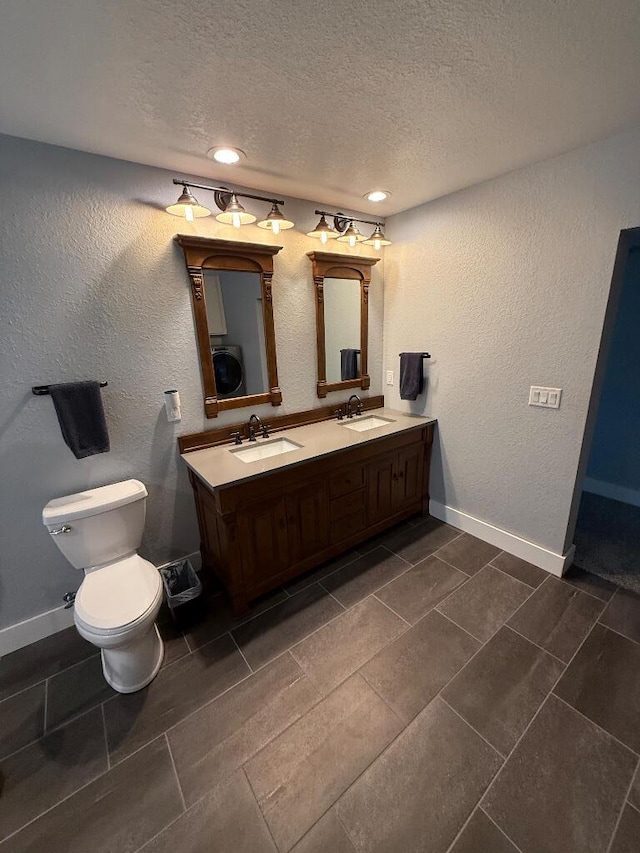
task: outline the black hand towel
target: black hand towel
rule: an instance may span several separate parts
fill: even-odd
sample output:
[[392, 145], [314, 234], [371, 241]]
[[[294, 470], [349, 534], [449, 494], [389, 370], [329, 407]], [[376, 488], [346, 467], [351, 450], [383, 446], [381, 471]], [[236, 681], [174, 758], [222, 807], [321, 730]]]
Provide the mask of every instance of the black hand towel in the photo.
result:
[[357, 358], [359, 350], [353, 349], [341, 349], [341, 379], [342, 381], [355, 379], [358, 378], [358, 367]]
[[400, 393], [401, 399], [414, 401], [423, 390], [424, 385], [423, 378], [423, 357], [421, 353], [404, 352], [400, 354]]
[[99, 381], [84, 381], [80, 382], [57, 384], [50, 386], [50, 391], [64, 440], [67, 445], [78, 459], [92, 455], [109, 451], [110, 447], [109, 439], [100, 390]]

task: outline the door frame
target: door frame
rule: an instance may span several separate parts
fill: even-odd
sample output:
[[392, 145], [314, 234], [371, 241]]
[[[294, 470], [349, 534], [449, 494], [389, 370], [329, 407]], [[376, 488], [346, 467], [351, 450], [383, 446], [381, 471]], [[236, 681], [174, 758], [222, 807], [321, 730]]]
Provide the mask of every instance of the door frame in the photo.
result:
[[583, 436], [563, 551], [564, 554], [572, 545], [576, 527], [579, 507], [596, 425], [598, 410], [603, 388], [608, 356], [612, 340], [630, 250], [640, 246], [640, 226], [621, 230], [618, 243], [596, 365]]

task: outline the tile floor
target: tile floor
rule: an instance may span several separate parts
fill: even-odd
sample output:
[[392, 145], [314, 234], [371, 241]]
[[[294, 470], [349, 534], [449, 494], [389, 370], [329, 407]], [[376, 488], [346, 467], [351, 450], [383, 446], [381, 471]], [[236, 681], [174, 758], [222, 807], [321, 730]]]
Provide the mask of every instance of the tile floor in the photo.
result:
[[198, 853], [325, 852], [433, 853], [639, 853], [640, 842], [640, 597], [577, 570], [561, 580], [444, 524], [415, 519], [299, 579], [258, 604], [247, 619], [236, 622], [219, 593], [209, 593], [209, 618], [183, 635], [163, 620], [167, 662], [154, 682], [142, 693], [122, 697], [105, 685], [95, 651], [72, 629], [0, 659], [0, 853], [46, 850], [50, 853]]

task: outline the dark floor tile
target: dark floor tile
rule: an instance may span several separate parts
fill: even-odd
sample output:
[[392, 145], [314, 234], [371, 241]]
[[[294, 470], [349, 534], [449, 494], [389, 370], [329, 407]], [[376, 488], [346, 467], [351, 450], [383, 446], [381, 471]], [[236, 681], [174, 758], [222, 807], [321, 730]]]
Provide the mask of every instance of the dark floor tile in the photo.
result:
[[352, 844], [333, 807], [316, 823], [293, 849], [293, 853], [355, 853], [355, 849]]
[[609, 602], [599, 620], [603, 624], [633, 640], [640, 643], [640, 595], [625, 589], [620, 588]]
[[306, 712], [320, 699], [320, 695], [289, 654], [285, 654], [195, 713], [167, 733], [186, 804], [190, 805], [207, 791], [212, 789], [238, 769], [275, 737]]
[[327, 694], [407, 629], [406, 623], [373, 597], [369, 597], [341, 615], [293, 648], [291, 653], [303, 670], [322, 693]]
[[45, 697], [45, 683], [40, 683], [0, 702], [0, 759], [43, 735], [44, 729]]
[[275, 605], [287, 599], [287, 593], [279, 589], [253, 602], [249, 612], [241, 617], [236, 616], [226, 595], [217, 591], [206, 599], [206, 614], [203, 619], [184, 632], [191, 649], [196, 649], [237, 627], [250, 619], [263, 613]]
[[468, 576], [440, 560], [434, 555], [420, 562], [378, 592], [377, 596], [403, 618], [413, 624], [425, 615], [462, 583], [468, 580]]
[[605, 602], [609, 601], [617, 589], [616, 585], [596, 575], [587, 572], [576, 566], [571, 566], [562, 579], [564, 581], [579, 589], [596, 597]]
[[440, 700], [436, 699], [413, 722], [338, 801], [336, 809], [356, 849], [384, 853], [411, 853], [427, 850], [431, 853], [444, 853], [448, 848], [500, 766], [501, 758]]
[[640, 766], [639, 766], [632, 786], [628, 796], [629, 802], [637, 808], [640, 812]]
[[386, 548], [381, 547], [372, 551], [329, 576], [320, 583], [328, 591], [345, 607], [350, 607], [388, 583], [408, 569], [408, 565], [403, 559], [389, 552]]
[[176, 779], [165, 738], [160, 738], [71, 796], [27, 826], [5, 843], [1, 849], [17, 853], [118, 853], [122, 851], [135, 851], [180, 814], [182, 806]]
[[275, 607], [234, 630], [233, 635], [251, 667], [255, 669], [270, 661], [344, 611], [338, 602], [317, 585], [313, 585], [279, 604]]
[[491, 560], [491, 564], [497, 567], [509, 575], [533, 588], [537, 588], [548, 576], [548, 572], [507, 552], [501, 552]]
[[490, 566], [486, 566], [474, 576], [464, 585], [438, 606], [439, 611], [450, 618], [464, 629], [483, 642], [489, 639], [514, 613], [532, 593], [531, 588]]
[[449, 853], [520, 853], [517, 849], [502, 832], [487, 816], [481, 809], [477, 809]]
[[613, 843], [608, 853], [638, 853], [640, 846], [640, 812], [631, 806], [625, 805], [620, 822], [615, 834]]
[[564, 667], [560, 662], [509, 629], [504, 627], [484, 646], [464, 670], [458, 674], [442, 693], [443, 698], [503, 755], [509, 753], [556, 682]]
[[443, 547], [438, 554], [443, 560], [469, 575], [476, 573], [500, 553], [500, 549], [482, 540], [465, 533], [461, 536]]
[[72, 626], [0, 658], [0, 700], [42, 680], [82, 660], [95, 654], [95, 647], [80, 636], [74, 626]]
[[566, 853], [601, 853], [606, 850], [635, 767], [636, 759], [634, 755], [590, 722], [553, 696], [550, 696], [514, 751], [483, 801], [483, 807], [519, 848], [530, 853], [549, 853], [554, 850]]
[[389, 708], [359, 676], [354, 675], [273, 741], [245, 766], [246, 773], [279, 850], [289, 851], [296, 843], [401, 730], [402, 724]]
[[2, 779], [2, 794], [0, 798], [0, 840], [14, 832], [107, 770], [107, 758], [103, 722], [101, 709], [97, 708], [67, 725], [31, 744], [0, 763], [0, 772]]
[[427, 518], [419, 524], [407, 526], [402, 530], [387, 537], [384, 543], [387, 548], [410, 563], [415, 564], [424, 559], [460, 535], [460, 531], [434, 518]]
[[590, 719], [637, 752], [640, 752], [640, 645], [597, 624], [561, 679], [554, 692]]
[[364, 678], [391, 706], [406, 723], [414, 718], [459, 671], [479, 648], [481, 644], [436, 611], [432, 611], [393, 643], [377, 654], [361, 671]]
[[244, 774], [239, 772], [190, 808], [142, 849], [141, 853], [215, 853], [276, 853], [276, 848]]
[[287, 593], [293, 595], [305, 588], [331, 574], [361, 556], [360, 552], [356, 550], [350, 550], [295, 579], [287, 583], [284, 587]]
[[357, 549], [361, 556], [381, 546], [386, 545], [387, 542], [394, 539], [415, 526], [412, 521], [407, 520], [399, 523], [371, 537], [364, 542], [358, 544]]
[[548, 577], [508, 623], [519, 633], [547, 650], [565, 662], [569, 661], [584, 639], [604, 607], [603, 603], [557, 579]]
[[166, 666], [187, 655], [190, 650], [183, 633], [171, 622], [166, 622], [162, 624], [158, 624], [158, 628], [164, 645], [164, 654], [162, 666]]
[[104, 704], [104, 709], [110, 755], [113, 763], [119, 761], [178, 722], [186, 716], [248, 675], [249, 670], [231, 637], [226, 635], [162, 670], [150, 685], [142, 691], [130, 694], [118, 694]]
[[47, 729], [50, 730], [83, 713], [117, 694], [107, 683], [103, 674], [101, 658], [98, 654], [62, 672], [49, 680], [47, 700]]

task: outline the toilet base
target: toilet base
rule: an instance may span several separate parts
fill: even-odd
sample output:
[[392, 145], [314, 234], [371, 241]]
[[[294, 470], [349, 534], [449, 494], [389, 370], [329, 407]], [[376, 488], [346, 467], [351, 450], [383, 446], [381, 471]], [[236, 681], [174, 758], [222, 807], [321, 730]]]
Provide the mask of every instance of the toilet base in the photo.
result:
[[114, 690], [121, 693], [132, 693], [140, 690], [147, 686], [156, 676], [162, 664], [164, 653], [164, 646], [156, 624], [152, 628], [140, 637], [135, 639], [127, 645], [115, 648], [101, 650], [102, 666], [105, 679]]

